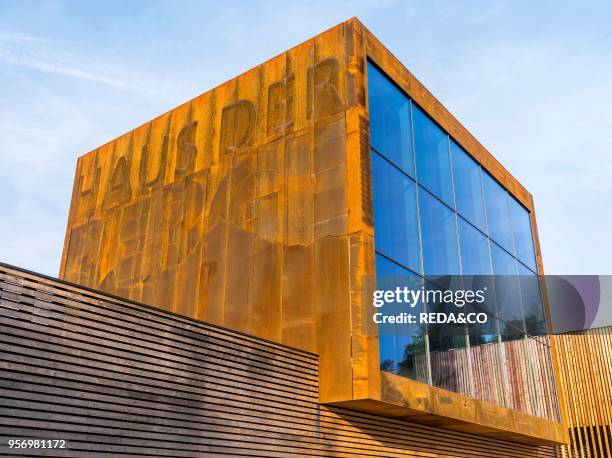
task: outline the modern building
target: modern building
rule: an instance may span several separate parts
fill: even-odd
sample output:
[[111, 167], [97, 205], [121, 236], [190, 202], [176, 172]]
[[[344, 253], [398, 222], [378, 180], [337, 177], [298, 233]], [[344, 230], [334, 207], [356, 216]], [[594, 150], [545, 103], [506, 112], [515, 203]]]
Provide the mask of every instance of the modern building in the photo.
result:
[[[122, 329], [99, 345], [113, 349], [131, 332], [117, 363], [125, 366], [142, 333], [174, 340], [177, 333], [183, 347], [206, 330], [205, 346], [226, 338], [234, 342], [223, 358], [209, 363], [196, 381], [184, 382], [185, 373], [200, 363], [183, 360], [164, 389], [169, 397], [175, 383], [220, 391], [244, 390], [239, 400], [227, 397], [245, 408], [230, 418], [240, 435], [253, 428], [275, 437], [260, 447], [245, 442], [234, 449], [192, 447], [189, 452], [267, 456], [554, 456], [569, 439], [562, 413], [563, 393], [558, 391], [559, 364], [555, 341], [539, 334], [547, 322], [546, 296], [539, 291], [538, 275], [543, 273], [532, 196], [357, 19], [351, 19], [92, 151], [78, 160], [60, 274], [60, 278], [89, 290], [11, 270], [0, 277], [10, 284], [27, 280], [30, 289], [52, 289], [55, 296], [70, 295], [72, 309], [85, 302], [89, 319], [105, 324], [105, 332]], [[401, 335], [385, 335], [372, 321], [370, 295], [373, 279], [388, 275], [428, 279], [442, 275], [475, 275], [503, 277], [519, 292], [519, 306], [496, 302], [497, 320], [484, 336], [469, 333], [445, 336], [434, 326], [408, 330]], [[253, 397], [280, 396], [283, 406], [261, 411], [276, 415], [267, 426], [253, 426], [248, 377], [267, 388]], [[250, 374], [239, 360], [242, 345], [264, 348], [262, 366]], [[302, 426], [278, 436], [280, 425], [307, 404]], [[136, 306], [140, 318], [121, 324], [121, 314]], [[239, 384], [214, 374], [216, 368], [226, 373], [241, 372]], [[195, 428], [203, 434], [220, 429], [200, 424]], [[193, 415], [217, 409], [204, 402]], [[295, 452], [296, 441], [311, 444]], [[116, 374], [108, 380], [111, 385], [122, 378]], [[263, 381], [269, 369], [277, 375]], [[291, 389], [276, 386], [290, 380]], [[138, 303], [160, 308], [153, 312]]]

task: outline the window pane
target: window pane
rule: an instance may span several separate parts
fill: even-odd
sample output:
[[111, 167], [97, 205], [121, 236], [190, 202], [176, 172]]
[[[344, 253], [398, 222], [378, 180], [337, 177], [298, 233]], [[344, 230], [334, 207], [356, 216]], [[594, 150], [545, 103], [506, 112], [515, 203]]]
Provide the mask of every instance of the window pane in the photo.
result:
[[484, 172], [483, 177], [484, 192], [488, 230], [491, 238], [511, 253], [514, 253], [511, 228], [508, 210], [508, 192], [500, 185], [488, 174]]
[[425, 346], [425, 339], [423, 335], [404, 335], [396, 336], [397, 353], [399, 358], [397, 374], [409, 378], [429, 384], [427, 353]]
[[459, 275], [458, 249], [455, 217], [455, 213], [422, 188], [419, 188], [419, 201], [422, 241], [424, 271], [425, 275]]
[[[396, 353], [396, 335], [379, 333], [380, 368], [385, 371], [395, 373], [397, 370], [399, 359]], [[409, 271], [395, 263], [376, 253], [376, 273], [377, 277], [385, 276], [398, 276], [407, 275]], [[379, 278], [377, 281], [377, 288], [382, 289], [387, 287], [387, 284], [380, 285], [386, 281]]]
[[524, 316], [522, 308], [519, 279], [517, 273], [517, 261], [509, 254], [494, 243], [491, 243], [491, 251], [493, 271], [495, 278], [495, 295], [497, 304], [498, 316], [500, 320], [501, 332], [503, 340], [511, 340], [523, 336], [525, 332]]
[[394, 167], [380, 155], [372, 151], [372, 174], [374, 211], [375, 241], [376, 250], [395, 260], [417, 272], [420, 272], [420, 259], [416, 196], [416, 185], [412, 180]]
[[414, 275], [411, 271], [394, 262], [379, 254], [376, 254], [376, 276], [385, 276], [398, 277], [405, 276]]
[[403, 94], [372, 64], [368, 62], [368, 80], [370, 127], [371, 146], [407, 173], [414, 176], [414, 163], [412, 147], [412, 139], [410, 119], [410, 106], [409, 99]]
[[[402, 325], [379, 325], [380, 369], [423, 382], [428, 383], [427, 353], [425, 347], [425, 337], [426, 331], [425, 327], [415, 324], [406, 324]], [[397, 286], [401, 287], [405, 286], [416, 290], [421, 283], [420, 277], [381, 255], [377, 253], [376, 258], [377, 282], [377, 289], [392, 290]], [[403, 311], [403, 304], [391, 305], [387, 304], [379, 311], [393, 314]], [[421, 306], [414, 309], [415, 314], [423, 311]]]
[[496, 336], [482, 336], [474, 337], [470, 336], [470, 355], [473, 369], [474, 379], [474, 387], [475, 397], [498, 405], [505, 405], [505, 385], [503, 375], [503, 369], [501, 361], [500, 346]]
[[[467, 329], [465, 324], [428, 324], [428, 335], [432, 384], [441, 388], [465, 394], [471, 395], [471, 376], [469, 372], [468, 356], [466, 348], [466, 337]], [[437, 301], [427, 303], [427, 312], [448, 314], [457, 312], [456, 304]], [[428, 282], [427, 286], [428, 290], [444, 292], [448, 289]], [[451, 286], [450, 290], [457, 289]]]
[[521, 295], [523, 303], [523, 308], [525, 316], [526, 332], [532, 336], [545, 336], [546, 332], [546, 325], [541, 293], [538, 276], [518, 262], [519, 275], [521, 290]]
[[482, 188], [481, 171], [480, 167], [461, 147], [451, 140], [450, 144], [454, 178], [455, 196], [457, 211], [469, 221], [485, 233], [486, 231], [486, 225], [484, 204]]
[[462, 275], [491, 275], [491, 270], [489, 250], [489, 240], [485, 235], [461, 218], [458, 218]]
[[537, 272], [533, 240], [529, 211], [523, 207], [520, 203], [510, 196], [509, 198], [510, 214], [514, 238], [514, 243], [517, 257], [532, 270]]
[[414, 142], [415, 146], [417, 173], [417, 180], [430, 191], [453, 208], [453, 203], [451, 173], [448, 136], [421, 110], [413, 104]]

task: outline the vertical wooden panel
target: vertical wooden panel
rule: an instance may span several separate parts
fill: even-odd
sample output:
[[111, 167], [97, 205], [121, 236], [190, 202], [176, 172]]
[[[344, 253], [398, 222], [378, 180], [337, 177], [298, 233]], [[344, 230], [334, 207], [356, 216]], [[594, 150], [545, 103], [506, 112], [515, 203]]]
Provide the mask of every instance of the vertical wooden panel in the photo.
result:
[[608, 327], [569, 334], [554, 336], [557, 345], [560, 370], [559, 384], [565, 395], [565, 401], [562, 407], [568, 422], [571, 443], [563, 448], [564, 456], [577, 457], [602, 458], [612, 456], [612, 327]]

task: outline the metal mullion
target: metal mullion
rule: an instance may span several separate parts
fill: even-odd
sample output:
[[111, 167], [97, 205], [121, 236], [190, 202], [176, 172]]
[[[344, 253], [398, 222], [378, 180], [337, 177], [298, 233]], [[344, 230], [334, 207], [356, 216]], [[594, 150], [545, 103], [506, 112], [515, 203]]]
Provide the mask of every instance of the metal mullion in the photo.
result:
[[386, 162], [394, 168], [412, 181], [416, 183], [416, 182], [415, 178], [414, 178], [408, 174], [400, 167], [388, 158], [386, 157], [384, 153], [382, 153], [373, 147], [371, 147], [371, 151], [372, 150], [377, 154]]
[[380, 255], [391, 262], [392, 262], [409, 271], [413, 274], [423, 278], [423, 274], [415, 272], [412, 268], [408, 267], [404, 264], [392, 257], [376, 249], [375, 248], [375, 253]]
[[[463, 272], [461, 252], [461, 241], [459, 233], [458, 221], [459, 215], [457, 209], [453, 164], [451, 148], [451, 137], [447, 134], [448, 155], [450, 167], [451, 183], [455, 222], [455, 229], [457, 244], [457, 252], [459, 263], [459, 272], [461, 276], [461, 285], [464, 290], [465, 286], [463, 279]], [[468, 387], [471, 397], [475, 398], [475, 390], [473, 374], [473, 364], [472, 364], [470, 348], [468, 327], [467, 324], [464, 328], [464, 337], [468, 375]]]
[[[501, 374], [502, 382], [504, 388], [502, 391], [502, 402], [505, 407], [509, 407], [509, 401], [508, 399], [509, 395], [507, 378], [502, 364], [505, 353], [503, 350], [503, 344], [500, 331], [500, 320], [498, 316], [499, 314], [497, 307], [497, 299], [495, 281], [493, 281], [492, 286], [493, 289], [496, 320], [496, 326], [498, 341], [498, 361]], [[485, 191], [482, 173], [482, 167], [480, 167], [481, 194], [485, 215], [485, 222], [487, 233], [489, 232], [488, 215], [486, 203], [484, 195]], [[491, 237], [487, 234], [489, 258], [489, 263], [491, 275], [494, 279], [494, 276], [491, 243], [495, 243]]]
[[[417, 218], [419, 242], [420, 269], [422, 273], [423, 280], [425, 283], [424, 263], [423, 254], [420, 211], [419, 186], [416, 158], [416, 152], [414, 140], [413, 105], [413, 101], [409, 97], [409, 112], [411, 139], [411, 150], [413, 158], [415, 182], [416, 184], [415, 188], [416, 196]], [[432, 376], [429, 334], [429, 327], [427, 323], [425, 325], [424, 339], [426, 358], [427, 376], [428, 384], [433, 386], [433, 380]], [[423, 309], [425, 313], [428, 313], [428, 307], [425, 301], [423, 303]]]

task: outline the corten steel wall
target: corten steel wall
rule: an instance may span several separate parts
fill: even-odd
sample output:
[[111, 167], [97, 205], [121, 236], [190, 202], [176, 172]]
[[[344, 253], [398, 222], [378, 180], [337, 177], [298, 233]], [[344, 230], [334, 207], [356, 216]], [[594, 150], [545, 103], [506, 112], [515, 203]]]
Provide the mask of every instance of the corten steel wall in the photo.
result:
[[612, 457], [612, 326], [575, 333], [560, 335], [554, 337], [559, 349], [560, 370], [559, 385], [565, 393], [565, 404], [561, 407], [565, 409], [571, 441], [570, 445], [563, 447], [563, 457], [582, 458], [605, 458]]
[[[554, 457], [554, 448], [522, 445], [318, 404], [317, 387], [317, 359], [315, 355], [163, 311], [6, 266], [0, 267], [0, 452], [3, 457], [12, 454], [5, 446], [10, 438], [61, 438], [69, 441], [69, 450], [45, 450], [45, 456], [164, 456], [169, 457], [230, 456], [296, 457], [301, 456], [351, 457]], [[20, 451], [22, 455], [40, 456], [40, 451]]]
[[[350, 110], [363, 104], [362, 64], [357, 68], [348, 42], [352, 37], [341, 24], [103, 146], [78, 159], [60, 277], [87, 286], [320, 354], [322, 370], [334, 383], [323, 382], [322, 396], [336, 400], [352, 396], [353, 370], [359, 371], [358, 348], [351, 340], [351, 295], [356, 303], [361, 273], [373, 273], [363, 253], [372, 239], [361, 228], [372, 219], [349, 207], [349, 192], [362, 193], [347, 181], [359, 178], [360, 157], [347, 157], [347, 145], [362, 141], [367, 153], [368, 139], [360, 139], [360, 127], [368, 123]], [[328, 356], [333, 352], [342, 355], [341, 363]]]
[[474, 424], [473, 432], [529, 441], [563, 441], [561, 425], [380, 372], [377, 330], [367, 318], [370, 304], [363, 300], [364, 278], [375, 275], [365, 63], [370, 57], [534, 215], [531, 196], [355, 18], [339, 25], [89, 153], [78, 159], [60, 277], [77, 283], [318, 354], [320, 373], [320, 400], [398, 416], [412, 415], [412, 419], [464, 430]]

